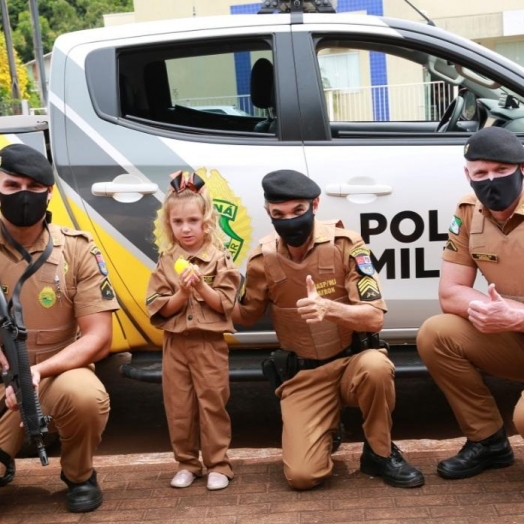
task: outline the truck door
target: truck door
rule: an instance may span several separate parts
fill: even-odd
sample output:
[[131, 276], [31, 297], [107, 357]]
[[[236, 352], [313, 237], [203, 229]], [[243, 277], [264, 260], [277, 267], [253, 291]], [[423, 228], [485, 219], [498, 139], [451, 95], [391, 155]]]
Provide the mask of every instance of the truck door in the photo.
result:
[[[418, 328], [427, 317], [440, 312], [437, 293], [441, 254], [456, 205], [461, 196], [472, 192], [464, 174], [463, 148], [467, 139], [489, 116], [486, 107], [497, 107], [501, 74], [492, 58], [482, 56], [479, 45], [473, 49], [460, 48], [447, 41], [394, 28], [376, 20], [369, 24], [297, 25], [293, 27], [295, 59], [299, 86], [305, 86], [299, 93], [301, 114], [309, 114], [310, 125], [304, 128], [305, 151], [308, 173], [322, 188], [319, 218], [342, 219], [347, 228], [360, 232], [372, 251], [389, 309], [385, 319], [385, 330], [389, 340], [413, 342]], [[522, 93], [522, 84], [508, 80], [509, 88]], [[490, 68], [497, 81], [489, 78]]]
[[[146, 342], [161, 345], [161, 334], [151, 329], [145, 310], [146, 283], [158, 257], [153, 235], [153, 224], [170, 181], [169, 175], [177, 170], [196, 171], [206, 180], [220, 215], [220, 222], [234, 260], [243, 272], [247, 255], [256, 241], [272, 229], [265, 212], [260, 179], [270, 171], [283, 168], [305, 171], [306, 167], [298, 117], [298, 103], [288, 16], [277, 17], [261, 17], [261, 27], [191, 30], [186, 26], [201, 25], [203, 21], [183, 20], [172, 22], [187, 30], [156, 34], [139, 34], [126, 38], [79, 44], [59, 40], [53, 58], [56, 70], [60, 69], [61, 52], [65, 84], [51, 82], [52, 131], [55, 162], [79, 226], [95, 231], [109, 262], [113, 284]], [[242, 345], [244, 334], [240, 331], [234, 339]], [[265, 336], [251, 342], [258, 344], [268, 341]]]

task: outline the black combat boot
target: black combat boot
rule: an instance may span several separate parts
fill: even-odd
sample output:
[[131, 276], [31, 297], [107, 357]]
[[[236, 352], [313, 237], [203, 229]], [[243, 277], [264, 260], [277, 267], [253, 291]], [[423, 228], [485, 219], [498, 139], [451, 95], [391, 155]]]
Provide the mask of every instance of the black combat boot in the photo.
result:
[[373, 452], [369, 445], [365, 440], [362, 454], [360, 458], [360, 471], [366, 475], [383, 477], [384, 482], [395, 487], [408, 488], [417, 487], [424, 484], [424, 477], [420, 471], [406, 462], [397, 446], [392, 443], [392, 451], [389, 457], [382, 457]]
[[102, 504], [103, 498], [102, 492], [97, 482], [96, 472], [94, 469], [91, 476], [87, 481], [80, 483], [74, 483], [68, 480], [62, 471], [61, 474], [61, 480], [65, 482], [68, 486], [67, 501], [67, 507], [70, 512], [76, 513], [92, 511], [96, 509]]
[[333, 436], [332, 441], [332, 448], [331, 453], [335, 453], [339, 448], [343, 440], [345, 432], [345, 428], [344, 424], [340, 421], [337, 431]]
[[505, 432], [504, 428], [502, 428], [491, 436], [483, 440], [476, 442], [468, 440], [457, 455], [439, 462], [437, 469], [438, 474], [443, 478], [452, 479], [458, 479], [467, 478], [476, 475], [489, 468], [500, 468], [510, 466], [514, 461], [514, 455], [508, 439]]
[[8, 485], [14, 478], [16, 470], [15, 463], [14, 459], [3, 450], [0, 447], [0, 462], [5, 466], [5, 470], [4, 474], [0, 479], [0, 487]]

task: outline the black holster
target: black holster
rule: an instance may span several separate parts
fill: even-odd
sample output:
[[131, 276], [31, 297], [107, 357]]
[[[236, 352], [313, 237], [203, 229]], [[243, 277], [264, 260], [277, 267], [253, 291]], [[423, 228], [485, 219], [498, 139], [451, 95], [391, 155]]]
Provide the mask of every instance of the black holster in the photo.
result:
[[299, 362], [299, 358], [294, 352], [278, 349], [271, 353], [270, 357], [262, 362], [262, 370], [264, 375], [269, 381], [274, 390], [276, 389], [284, 382], [295, 376], [300, 371]]
[[384, 348], [389, 349], [389, 345], [385, 341], [381, 339], [378, 332], [354, 332], [352, 340], [351, 347], [352, 354], [356, 354], [368, 349], [377, 349]]

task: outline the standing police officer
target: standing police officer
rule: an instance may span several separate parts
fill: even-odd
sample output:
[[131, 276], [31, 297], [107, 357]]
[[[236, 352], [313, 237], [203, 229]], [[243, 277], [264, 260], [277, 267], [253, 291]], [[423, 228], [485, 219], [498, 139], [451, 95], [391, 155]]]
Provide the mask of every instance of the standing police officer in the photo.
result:
[[[443, 478], [453, 479], [471, 477], [488, 468], [497, 468], [512, 465], [514, 457], [495, 401], [482, 379], [480, 370], [496, 376], [524, 382], [524, 280], [523, 275], [524, 237], [524, 199], [523, 192], [524, 148], [513, 133], [498, 127], [488, 127], [472, 135], [466, 143], [464, 153], [466, 160], [465, 174], [474, 192], [460, 201], [449, 230], [449, 237], [444, 249], [439, 294], [443, 314], [428, 319], [420, 329], [417, 340], [418, 350], [429, 371], [446, 396], [467, 440], [458, 454], [439, 463], [436, 470]], [[514, 423], [520, 434], [524, 436], [524, 397], [521, 397], [514, 411]], [[489, 283], [486, 294], [473, 288], [478, 269]]]
[[422, 473], [407, 463], [391, 440], [391, 413], [395, 404], [394, 367], [383, 350], [360, 348], [358, 332], [377, 332], [381, 329], [386, 306], [381, 294], [379, 280], [371, 261], [369, 252], [359, 234], [341, 228], [338, 224], [315, 221], [321, 190], [317, 184], [301, 173], [290, 170], [280, 170], [267, 174], [262, 181], [267, 212], [277, 232], [262, 239], [248, 261], [245, 292], [240, 304], [235, 307], [234, 321], [249, 324], [260, 318], [268, 306], [282, 351], [275, 352], [275, 366], [283, 382], [276, 392], [281, 400], [283, 424], [282, 446], [284, 471], [288, 483], [295, 489], [310, 489], [332, 474], [333, 465], [331, 455], [333, 435], [338, 430], [342, 405], [358, 406], [363, 413], [365, 441], [360, 463], [362, 472], [374, 476], [382, 476], [385, 482], [395, 487], [414, 487], [424, 484]]
[[[102, 496], [93, 467], [93, 456], [107, 422], [109, 411], [109, 399], [104, 387], [95, 375], [93, 363], [108, 355], [112, 336], [112, 312], [119, 308], [107, 276], [107, 268], [100, 252], [93, 243], [89, 234], [49, 224], [46, 210], [53, 191], [54, 177], [51, 165], [42, 154], [24, 144], [12, 144], [0, 150], [0, 283], [8, 300], [12, 298], [17, 283], [30, 262], [35, 263], [40, 259], [44, 263], [23, 284], [20, 295], [28, 335], [27, 343], [33, 383], [38, 391], [43, 413], [52, 417], [51, 428], [57, 430], [61, 443], [61, 479], [68, 485], [67, 506], [71, 512], [85, 512], [95, 510], [102, 502]], [[0, 398], [8, 408], [0, 420], [0, 485], [4, 486], [13, 480], [15, 473], [14, 459], [25, 439], [14, 391], [1, 385]], [[9, 365], [0, 351], [0, 364], [5, 368]]]

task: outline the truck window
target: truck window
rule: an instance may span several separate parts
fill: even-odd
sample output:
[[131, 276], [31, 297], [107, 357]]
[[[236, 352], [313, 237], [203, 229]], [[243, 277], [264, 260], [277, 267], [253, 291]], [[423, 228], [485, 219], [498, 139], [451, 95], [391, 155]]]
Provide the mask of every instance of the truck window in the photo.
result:
[[501, 107], [501, 96], [511, 94], [511, 90], [484, 75], [445, 57], [440, 57], [420, 50], [391, 45], [327, 39], [317, 40], [317, 60], [324, 95], [326, 116], [329, 120], [332, 138], [352, 138], [380, 134], [414, 135], [451, 132], [473, 132], [487, 125], [503, 125], [516, 132], [524, 132], [524, 106], [514, 99], [511, 107]]
[[118, 58], [120, 109], [120, 117], [147, 125], [169, 129], [185, 133], [211, 133], [228, 134], [262, 133], [275, 137], [277, 110], [275, 102], [273, 79], [273, 55], [270, 45], [263, 40], [240, 42], [230, 41], [226, 42], [216, 41], [207, 43], [187, 42], [180, 46], [172, 45], [165, 47], [153, 46], [119, 52]]

